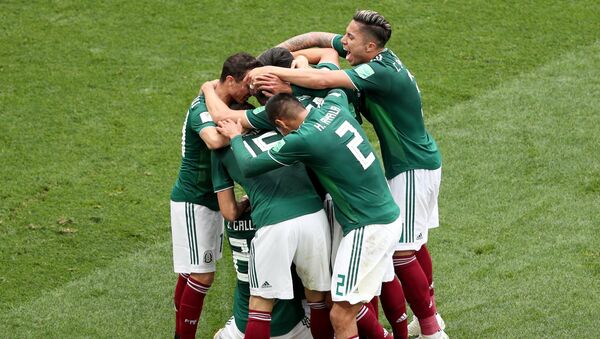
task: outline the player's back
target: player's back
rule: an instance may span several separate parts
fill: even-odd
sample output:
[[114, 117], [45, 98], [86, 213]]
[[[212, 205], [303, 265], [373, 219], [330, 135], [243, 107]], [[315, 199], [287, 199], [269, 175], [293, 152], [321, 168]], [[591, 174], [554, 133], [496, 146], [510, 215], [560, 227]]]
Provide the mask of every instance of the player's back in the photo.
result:
[[[299, 163], [266, 172], [254, 177], [245, 177], [240, 170], [233, 153], [229, 147], [214, 152], [213, 167], [215, 174], [222, 173], [241, 185], [248, 195], [252, 208], [252, 218], [258, 227], [274, 224], [300, 216], [310, 214], [322, 209], [322, 202], [311, 183], [303, 164]], [[254, 157], [274, 147], [283, 137], [275, 131], [253, 130], [243, 136], [243, 143], [247, 151]], [[218, 181], [223, 181], [223, 189], [228, 179], [223, 180], [219, 178]], [[217, 181], [214, 188], [220, 188]]]
[[186, 115], [182, 130], [182, 159], [178, 176], [171, 193], [171, 200], [179, 202], [188, 202], [203, 205], [214, 210], [218, 210], [218, 206], [215, 193], [213, 193], [211, 175], [211, 152], [201, 138], [199, 134], [203, 128], [215, 126], [208, 112], [203, 96], [201, 95], [194, 99]]
[[344, 92], [340, 90], [332, 90], [321, 103], [320, 107], [308, 106], [309, 112], [302, 126], [295, 132], [288, 136], [292, 139], [302, 139], [299, 143], [300, 147], [305, 148], [306, 155], [302, 161], [315, 172], [320, 181], [333, 198], [337, 218], [346, 233], [353, 229], [370, 224], [384, 224], [393, 222], [399, 216], [399, 210], [392, 198], [380, 164], [375, 155], [374, 149], [368, 140], [364, 131], [348, 110], [346, 97]]

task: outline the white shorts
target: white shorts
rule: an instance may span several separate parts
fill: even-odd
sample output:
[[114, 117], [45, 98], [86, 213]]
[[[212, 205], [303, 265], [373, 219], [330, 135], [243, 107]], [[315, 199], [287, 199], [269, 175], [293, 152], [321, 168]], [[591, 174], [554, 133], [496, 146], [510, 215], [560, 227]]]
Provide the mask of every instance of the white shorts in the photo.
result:
[[171, 201], [171, 219], [174, 271], [177, 273], [202, 273], [215, 272], [216, 268], [216, 261], [222, 257], [222, 248], [224, 225], [223, 218], [220, 212], [214, 211], [204, 206], [185, 202], [177, 202]]
[[400, 236], [402, 228], [400, 218], [389, 224], [368, 225], [352, 231], [342, 238], [338, 249], [332, 276], [331, 294], [333, 302], [346, 301], [352, 304], [368, 302], [375, 296], [380, 295], [381, 283], [385, 281], [391, 281], [394, 277], [392, 256], [397, 240]]
[[290, 267], [293, 262], [296, 266], [296, 271], [305, 288], [316, 291], [329, 291], [331, 280], [329, 260], [331, 242], [329, 227], [325, 212], [321, 210], [314, 213], [302, 216], [276, 224], [262, 227], [257, 231], [251, 244], [249, 268], [249, 279], [251, 295], [258, 296], [268, 299], [290, 299], [294, 298], [292, 278]]
[[394, 199], [400, 208], [401, 214], [401, 219], [404, 223], [402, 235], [396, 247], [396, 251], [405, 250], [419, 250], [423, 244], [426, 244], [428, 239], [428, 229], [439, 227], [438, 197], [441, 180], [441, 168], [434, 170], [426, 170], [422, 169], [405, 171], [388, 181]]
[[[313, 339], [312, 335], [310, 331], [310, 322], [309, 318], [305, 316], [305, 318], [296, 325], [291, 331], [284, 335], [271, 337], [271, 338], [276, 339]], [[234, 317], [231, 317], [227, 322], [224, 328], [220, 329], [215, 335], [213, 339], [244, 339], [244, 333], [239, 330], [236, 325]]]

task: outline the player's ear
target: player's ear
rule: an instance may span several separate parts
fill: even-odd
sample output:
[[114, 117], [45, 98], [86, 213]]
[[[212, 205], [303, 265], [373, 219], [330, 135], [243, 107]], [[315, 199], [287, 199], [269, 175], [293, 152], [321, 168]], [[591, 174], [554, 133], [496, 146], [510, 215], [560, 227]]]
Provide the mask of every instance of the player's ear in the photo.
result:
[[233, 85], [236, 81], [234, 77], [230, 75], [227, 75], [225, 79], [225, 84], [229, 86]]
[[369, 43], [367, 45], [366, 50], [367, 52], [371, 52], [377, 49], [377, 44], [373, 41], [369, 41]]

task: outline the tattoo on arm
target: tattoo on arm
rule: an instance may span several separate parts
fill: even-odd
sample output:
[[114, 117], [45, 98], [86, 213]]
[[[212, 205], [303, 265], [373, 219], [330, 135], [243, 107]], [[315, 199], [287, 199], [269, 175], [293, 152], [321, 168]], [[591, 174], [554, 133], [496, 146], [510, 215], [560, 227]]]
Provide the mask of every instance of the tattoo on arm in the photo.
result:
[[315, 47], [319, 47], [324, 48], [331, 47], [331, 42], [335, 34], [326, 32], [310, 32], [293, 37], [279, 44], [278, 47], [284, 47], [292, 52], [303, 49]]

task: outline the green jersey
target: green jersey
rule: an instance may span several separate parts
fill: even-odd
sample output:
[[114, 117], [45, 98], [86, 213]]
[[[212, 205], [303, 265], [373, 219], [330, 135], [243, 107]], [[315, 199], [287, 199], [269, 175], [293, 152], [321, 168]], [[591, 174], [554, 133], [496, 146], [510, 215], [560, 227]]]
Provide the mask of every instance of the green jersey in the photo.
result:
[[[386, 48], [369, 62], [345, 71], [354, 85], [356, 89], [360, 91], [364, 101], [364, 108], [361, 112], [372, 124], [379, 138], [383, 160], [387, 178], [390, 179], [402, 172], [414, 169], [438, 169], [441, 165], [441, 156], [434, 139], [425, 129], [420, 92], [414, 77], [394, 53]], [[341, 35], [337, 35], [332, 41], [332, 45], [342, 57], [346, 55], [341, 43]]]
[[308, 114], [299, 129], [286, 136], [267, 152], [254, 157], [247, 151], [242, 138], [238, 136], [231, 140], [231, 146], [243, 175], [254, 176], [282, 166], [291, 166], [298, 162], [302, 162], [308, 167], [313, 170], [333, 200], [335, 213], [345, 235], [354, 229], [373, 224], [389, 224], [399, 217], [399, 209], [392, 197], [381, 167], [375, 156], [373, 149], [361, 127], [349, 112], [346, 94], [341, 90], [331, 90], [318, 106], [307, 106]]
[[[229, 147], [213, 151], [212, 163], [213, 185], [216, 192], [233, 187], [234, 181], [240, 184], [248, 195], [252, 208], [252, 218], [258, 228], [268, 225], [272, 225], [304, 215], [315, 213], [323, 208], [322, 202], [311, 183], [303, 164], [299, 163], [272, 171], [266, 172], [254, 177], [245, 177], [240, 170], [234, 155]], [[283, 138], [276, 131], [254, 130], [242, 137], [242, 146], [252, 157], [256, 157], [267, 151]]]
[[[295, 85], [291, 84], [293, 95], [300, 97], [306, 96], [313, 97], [325, 97], [331, 89], [311, 89]], [[349, 89], [343, 89], [347, 96], [348, 100], [351, 105], [349, 107], [351, 112], [360, 123], [361, 121], [360, 115], [358, 114], [359, 110], [360, 100], [359, 95], [361, 94], [358, 91]], [[320, 63], [312, 67], [319, 69], [340, 70], [340, 69], [337, 65], [330, 63]]]
[[[242, 332], [245, 330], [247, 324], [249, 305], [250, 292], [248, 278], [248, 265], [250, 244], [255, 234], [256, 229], [247, 212], [234, 222], [225, 222], [225, 228], [232, 253], [233, 261], [237, 275], [237, 281], [234, 293], [233, 313], [237, 328]], [[271, 336], [280, 336], [288, 333], [303, 319], [305, 315], [302, 303], [303, 287], [297, 275], [293, 274], [294, 290], [294, 299], [288, 300], [276, 300], [272, 311], [271, 330]]]
[[213, 187], [211, 177], [211, 152], [201, 138], [199, 134], [202, 129], [216, 126], [211, 117], [206, 106], [204, 95], [199, 95], [192, 103], [187, 113], [182, 130], [182, 160], [178, 176], [171, 193], [171, 200], [177, 202], [187, 202], [202, 205], [215, 211], [219, 210], [216, 195], [213, 191]]

